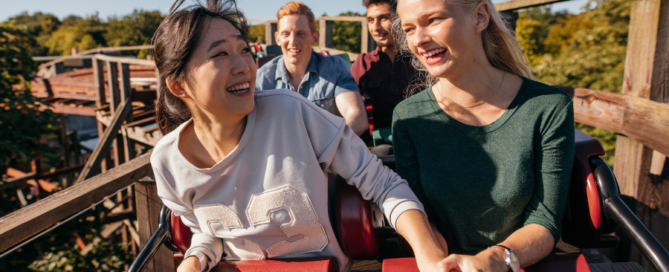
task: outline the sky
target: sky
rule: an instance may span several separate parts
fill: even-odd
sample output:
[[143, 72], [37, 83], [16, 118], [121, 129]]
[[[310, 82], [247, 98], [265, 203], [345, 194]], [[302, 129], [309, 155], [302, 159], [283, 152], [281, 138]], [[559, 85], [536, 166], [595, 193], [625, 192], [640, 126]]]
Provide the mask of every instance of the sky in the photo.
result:
[[[0, 22], [5, 21], [11, 17], [26, 11], [32, 14], [39, 11], [53, 14], [62, 19], [69, 15], [76, 15], [82, 17], [98, 13], [100, 17], [105, 19], [110, 16], [121, 16], [132, 13], [133, 9], [154, 10], [159, 10], [165, 15], [174, 1], [170, 0], [0, 0]], [[325, 14], [335, 16], [343, 12], [352, 11], [364, 14], [365, 9], [360, 0], [300, 0], [310, 7], [316, 16]], [[262, 19], [275, 19], [277, 10], [289, 0], [238, 0], [238, 6], [243, 11], [247, 18]], [[553, 4], [552, 11], [567, 10], [571, 13], [579, 13], [582, 6], [584, 6], [587, 0], [573, 0], [565, 2]], [[504, 0], [493, 0], [493, 4], [506, 1]]]

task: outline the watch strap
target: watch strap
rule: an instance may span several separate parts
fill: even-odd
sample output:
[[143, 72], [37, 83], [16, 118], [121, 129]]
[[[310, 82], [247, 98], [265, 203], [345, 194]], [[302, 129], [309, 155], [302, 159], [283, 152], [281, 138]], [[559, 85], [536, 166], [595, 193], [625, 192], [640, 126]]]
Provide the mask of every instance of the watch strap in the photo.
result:
[[505, 262], [509, 270], [510, 271], [515, 272], [519, 272], [520, 270], [520, 264], [518, 259], [515, 253], [509, 248], [505, 246], [501, 245], [494, 245], [489, 248], [497, 247], [498, 248], [504, 249], [506, 254], [505, 258]]

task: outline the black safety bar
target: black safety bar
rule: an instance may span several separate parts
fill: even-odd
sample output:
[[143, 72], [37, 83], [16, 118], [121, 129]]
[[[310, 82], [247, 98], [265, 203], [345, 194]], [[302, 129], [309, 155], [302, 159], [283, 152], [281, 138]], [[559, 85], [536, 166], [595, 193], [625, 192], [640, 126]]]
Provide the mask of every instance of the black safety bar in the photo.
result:
[[[160, 216], [160, 222], [158, 227], [147, 242], [144, 247], [139, 253], [136, 258], [133, 262], [128, 271], [129, 272], [139, 272], [143, 271], [146, 266], [151, 259], [158, 250], [165, 240], [170, 237], [170, 225], [168, 224], [168, 220], [171, 214], [171, 212], [167, 207], [163, 205], [161, 209]], [[174, 251], [176, 249], [169, 248]]]
[[631, 239], [637, 248], [651, 261], [658, 271], [665, 272], [669, 272], [669, 253], [644, 225], [621, 199], [617, 181], [609, 166], [602, 160], [598, 158], [590, 161], [591, 167], [593, 170], [593, 174], [597, 183], [605, 212]]

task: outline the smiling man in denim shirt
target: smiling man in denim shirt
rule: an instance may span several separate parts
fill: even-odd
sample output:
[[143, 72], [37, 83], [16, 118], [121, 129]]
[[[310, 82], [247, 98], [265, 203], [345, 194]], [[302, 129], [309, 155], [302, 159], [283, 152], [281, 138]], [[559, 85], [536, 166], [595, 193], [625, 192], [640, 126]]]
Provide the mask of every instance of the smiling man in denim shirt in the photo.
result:
[[278, 30], [275, 34], [276, 41], [281, 47], [283, 54], [262, 66], [257, 73], [256, 90], [285, 89], [296, 91], [322, 108], [335, 115], [343, 117], [356, 134], [360, 135], [368, 130], [367, 116], [357, 84], [352, 76], [344, 59], [334, 56], [323, 56], [313, 51], [312, 46], [319, 39], [319, 32], [315, 30], [315, 19], [313, 14], [307, 6], [300, 2], [291, 1], [282, 7], [277, 14], [278, 20]]

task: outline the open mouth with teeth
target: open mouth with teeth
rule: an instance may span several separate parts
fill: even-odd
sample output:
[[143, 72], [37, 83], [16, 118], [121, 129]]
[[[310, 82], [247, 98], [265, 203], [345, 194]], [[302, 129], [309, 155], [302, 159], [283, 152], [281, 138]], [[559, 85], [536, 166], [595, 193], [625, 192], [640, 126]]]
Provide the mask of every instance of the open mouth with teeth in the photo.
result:
[[226, 89], [229, 92], [235, 94], [239, 94], [247, 92], [250, 88], [250, 83], [248, 82], [244, 82], [246, 83], [243, 83], [231, 86]]
[[291, 49], [287, 49], [288, 53], [293, 54], [298, 54], [303, 50], [299, 49], [294, 49], [295, 48]]
[[439, 48], [421, 53], [421, 55], [425, 58], [426, 64], [430, 65], [436, 63], [440, 61], [444, 58], [445, 54], [448, 51], [444, 48]]

